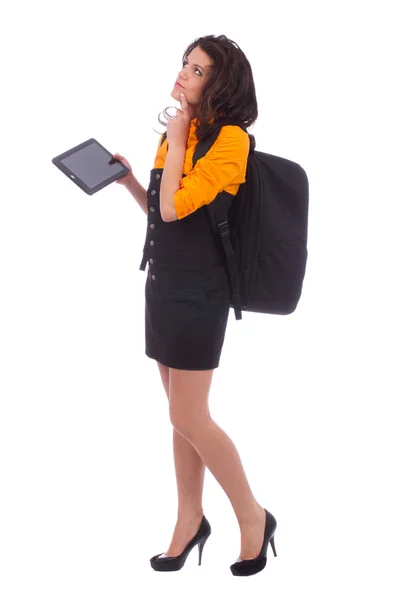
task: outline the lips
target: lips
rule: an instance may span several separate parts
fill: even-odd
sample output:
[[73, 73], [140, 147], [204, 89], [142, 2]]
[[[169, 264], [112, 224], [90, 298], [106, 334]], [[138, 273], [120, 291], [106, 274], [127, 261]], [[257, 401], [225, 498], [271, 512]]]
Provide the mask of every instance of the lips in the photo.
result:
[[177, 85], [183, 88], [183, 86], [177, 81], [176, 80], [176, 85]]

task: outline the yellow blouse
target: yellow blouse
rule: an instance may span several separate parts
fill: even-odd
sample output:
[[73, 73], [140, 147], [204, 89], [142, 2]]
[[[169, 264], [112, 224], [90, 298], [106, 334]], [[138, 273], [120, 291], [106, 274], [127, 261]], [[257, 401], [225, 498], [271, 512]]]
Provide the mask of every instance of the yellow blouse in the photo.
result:
[[[192, 169], [192, 158], [198, 141], [195, 134], [196, 129], [195, 118], [191, 121], [182, 171], [186, 176], [181, 179], [179, 188], [174, 195], [174, 203], [178, 219], [181, 219], [214, 200], [217, 194], [224, 190], [231, 194], [236, 195], [240, 185], [246, 181], [245, 177], [250, 146], [249, 135], [238, 126], [226, 125], [222, 127], [218, 137], [206, 155], [197, 161], [195, 167]], [[167, 137], [161, 146], [161, 135], [153, 168], [163, 168], [166, 160], [167, 152]]]

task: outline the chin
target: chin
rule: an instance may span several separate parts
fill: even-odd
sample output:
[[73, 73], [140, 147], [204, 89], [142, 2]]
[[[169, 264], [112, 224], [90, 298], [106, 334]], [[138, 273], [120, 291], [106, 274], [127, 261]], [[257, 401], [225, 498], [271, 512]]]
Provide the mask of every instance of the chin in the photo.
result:
[[186, 90], [183, 88], [179, 86], [174, 86], [173, 90], [173, 94], [177, 95], [179, 98], [182, 91], [185, 95], [186, 97]]

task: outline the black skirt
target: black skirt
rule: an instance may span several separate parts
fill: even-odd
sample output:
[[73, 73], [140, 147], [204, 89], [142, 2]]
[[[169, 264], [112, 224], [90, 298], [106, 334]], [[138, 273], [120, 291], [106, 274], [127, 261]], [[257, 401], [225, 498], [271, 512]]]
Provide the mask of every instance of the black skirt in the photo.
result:
[[190, 277], [186, 272], [184, 281], [178, 286], [171, 285], [171, 276], [178, 274], [165, 272], [165, 277], [170, 279], [159, 286], [156, 277], [153, 281], [151, 270], [149, 270], [145, 288], [145, 321], [146, 355], [169, 367], [188, 370], [205, 370], [218, 368], [229, 314], [230, 300], [230, 288], [224, 268], [218, 275], [217, 271], [205, 278]]

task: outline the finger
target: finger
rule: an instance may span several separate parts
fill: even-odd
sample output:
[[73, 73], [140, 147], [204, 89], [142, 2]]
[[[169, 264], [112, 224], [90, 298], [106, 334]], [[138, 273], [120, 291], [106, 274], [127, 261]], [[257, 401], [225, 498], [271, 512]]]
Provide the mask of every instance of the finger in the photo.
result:
[[180, 95], [181, 100], [181, 104], [183, 111], [184, 116], [189, 116], [190, 112], [189, 113], [189, 108], [187, 100], [183, 92]]

